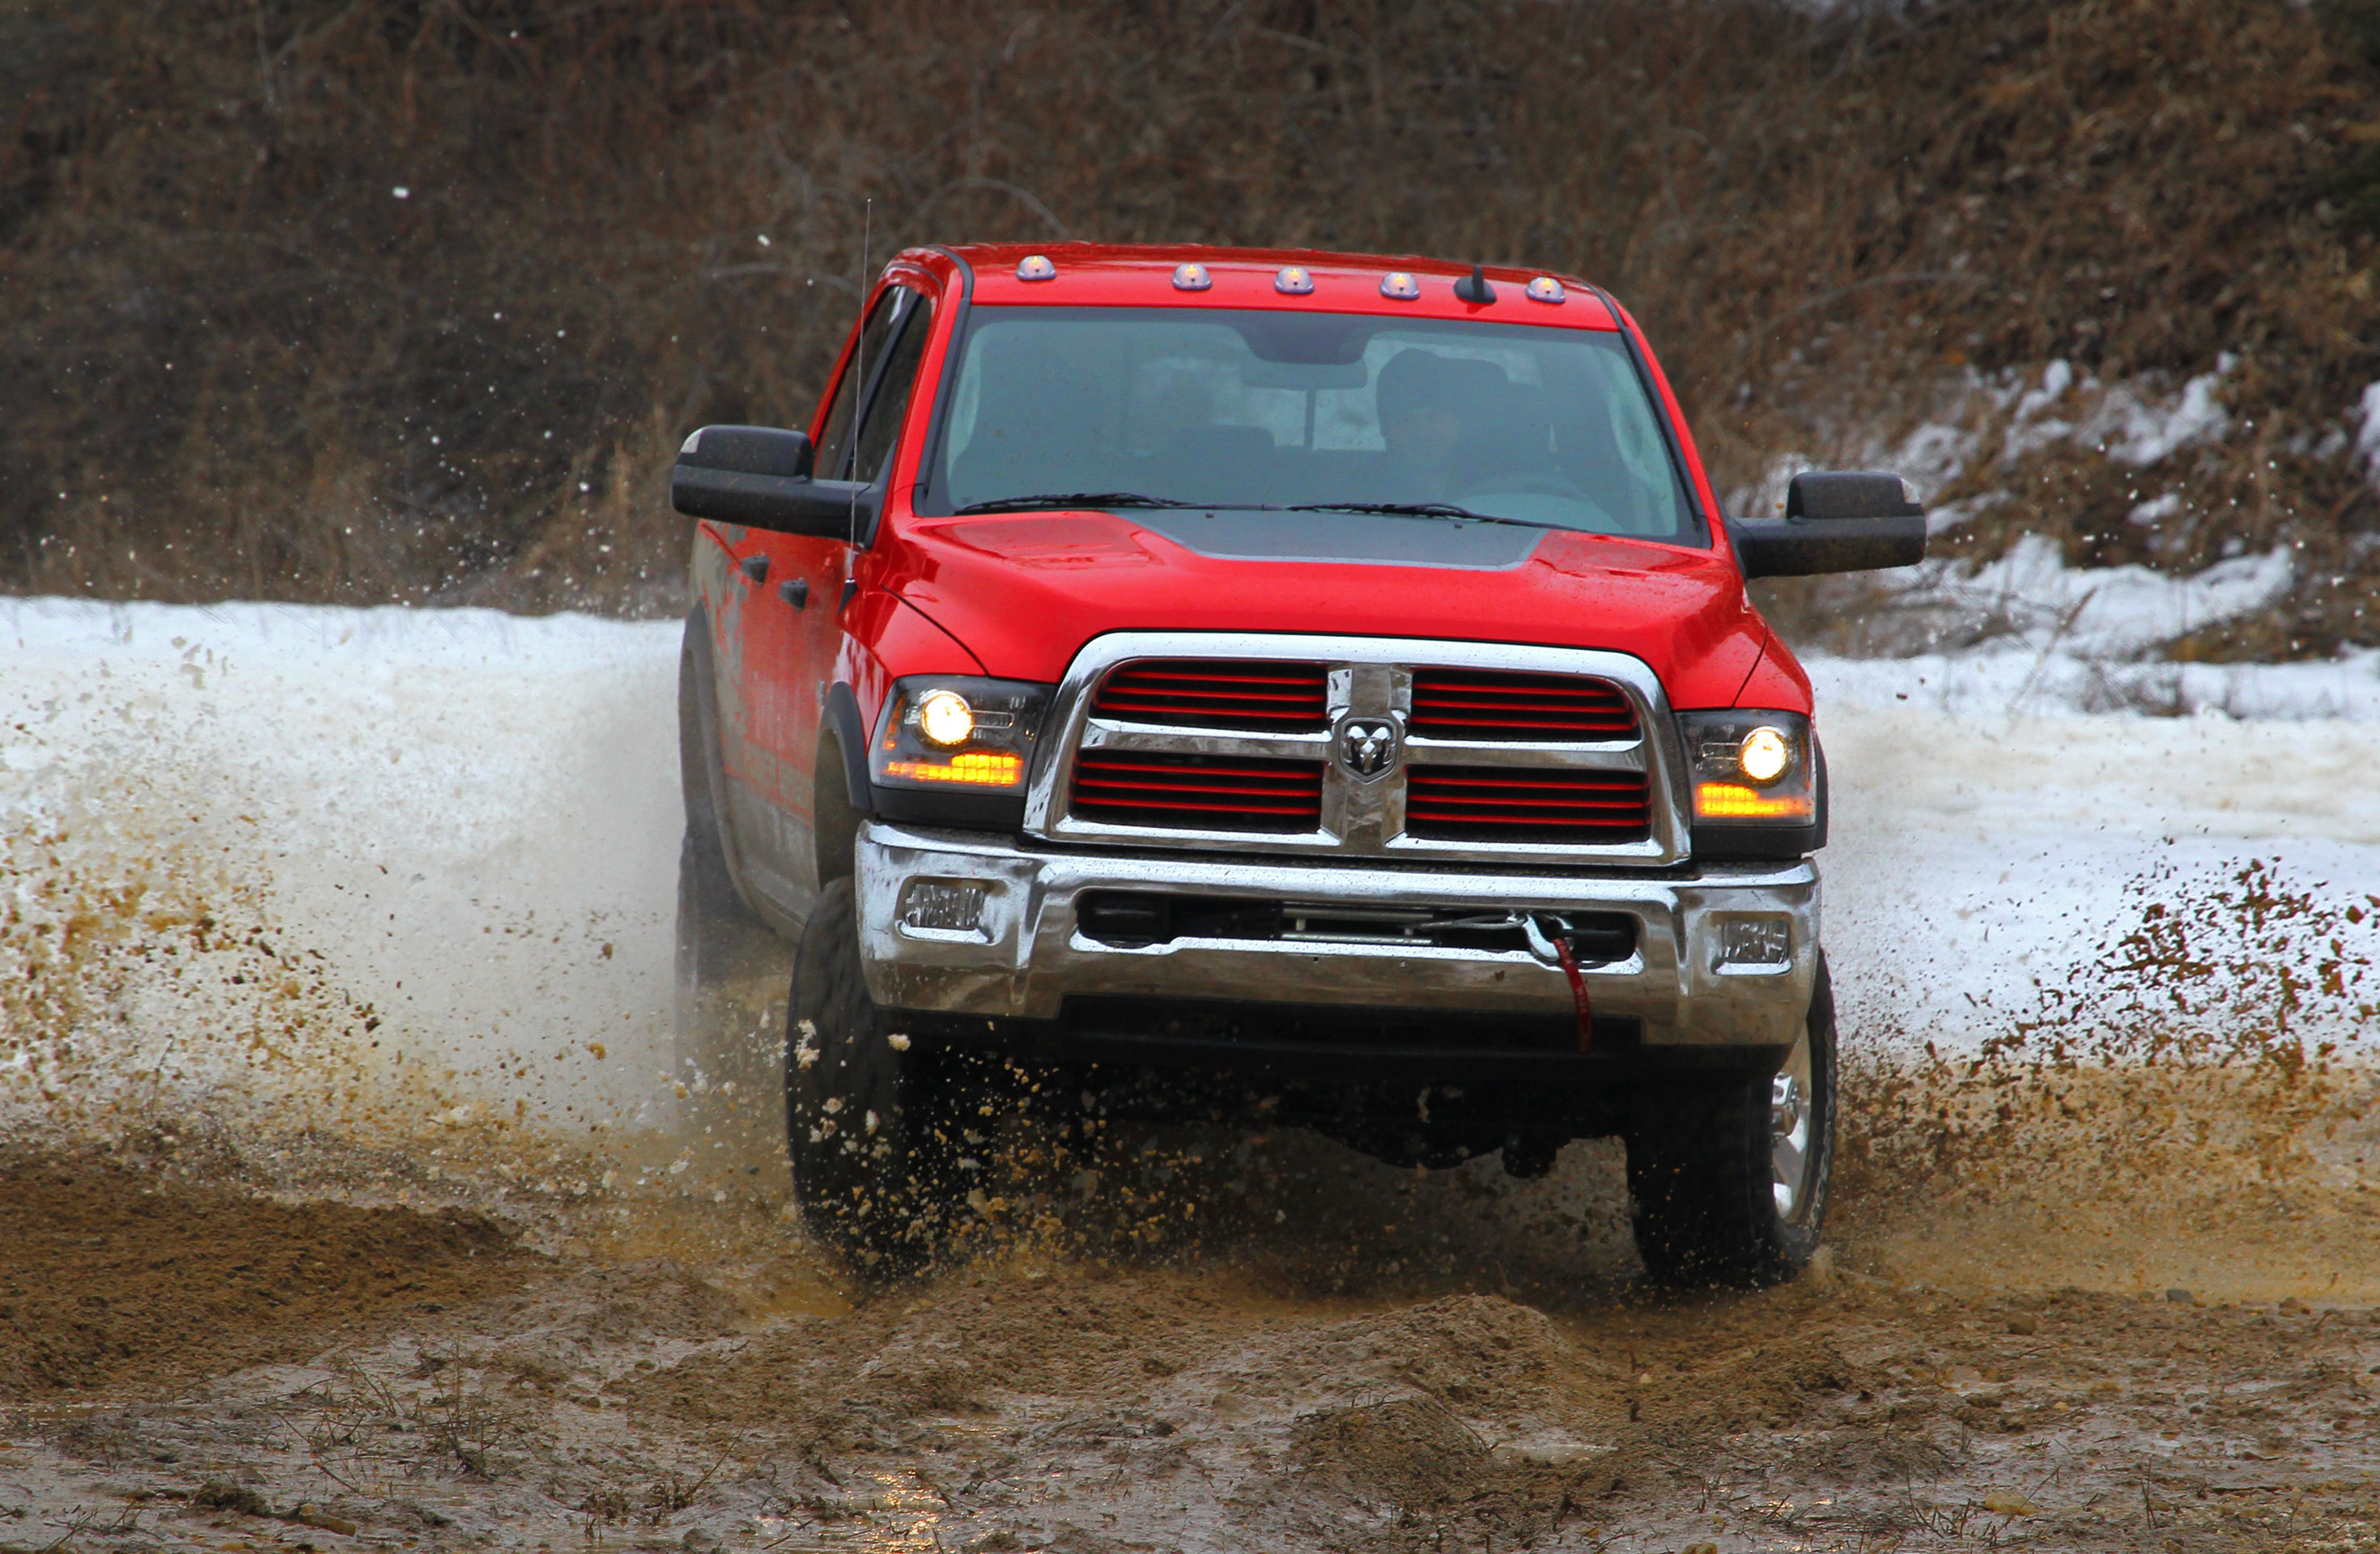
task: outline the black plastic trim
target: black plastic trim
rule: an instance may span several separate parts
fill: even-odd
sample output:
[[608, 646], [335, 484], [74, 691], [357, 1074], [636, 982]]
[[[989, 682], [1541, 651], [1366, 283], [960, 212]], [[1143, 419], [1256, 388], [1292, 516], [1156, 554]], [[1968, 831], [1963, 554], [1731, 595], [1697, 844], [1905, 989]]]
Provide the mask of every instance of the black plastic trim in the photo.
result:
[[843, 757], [848, 797], [854, 810], [865, 818], [879, 814], [868, 769], [868, 736], [862, 720], [855, 693], [847, 684], [837, 683], [829, 690], [822, 720], [825, 729], [835, 736]]
[[855, 506], [872, 514], [881, 504], [881, 493], [852, 482], [742, 473], [678, 463], [672, 469], [670, 492], [673, 508], [684, 516], [778, 532], [833, 539], [844, 538], [850, 530]]
[[1828, 575], [1913, 565], [1925, 560], [1928, 526], [1921, 509], [1915, 513], [1872, 517], [1831, 519], [1791, 518], [1779, 523], [1728, 519], [1729, 531], [1745, 578]]
[[887, 821], [981, 832], [1012, 833], [1023, 829], [1025, 800], [1021, 795], [994, 795], [889, 787], [874, 790], [874, 815]]

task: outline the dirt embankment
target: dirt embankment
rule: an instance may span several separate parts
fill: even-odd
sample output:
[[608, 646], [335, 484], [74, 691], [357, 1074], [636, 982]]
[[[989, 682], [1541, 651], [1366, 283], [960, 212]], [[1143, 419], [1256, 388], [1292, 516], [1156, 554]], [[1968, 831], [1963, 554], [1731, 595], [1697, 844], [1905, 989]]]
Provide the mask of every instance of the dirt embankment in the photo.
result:
[[[584, 1205], [537, 1230], [563, 1257], [511, 1252], [484, 1221], [404, 1210], [285, 1204], [78, 1158], [11, 1162], [0, 1252], [11, 1355], [39, 1354], [0, 1414], [0, 1548], [140, 1549], [248, 1540], [347, 1547], [927, 1548], [1064, 1553], [1267, 1547], [1395, 1551], [1483, 1547], [1596, 1550], [1954, 1548], [1980, 1540], [2059, 1549], [2352, 1547], [2380, 1532], [2380, 1313], [2315, 1299], [2227, 1301], [2187, 1290], [2081, 1291], [2000, 1258], [1975, 1221], [1912, 1227], [1883, 1252], [1852, 1221], [1843, 1267], [1767, 1293], [1674, 1299], [1642, 1291], [1602, 1232], [1576, 1238], [1567, 1274], [1507, 1255], [1539, 1184], [1432, 1205], [1402, 1191], [1410, 1176], [1296, 1147], [1272, 1171], [1196, 1163], [1176, 1179], [1193, 1196], [1231, 1179], [1256, 1202], [1228, 1253], [1174, 1237], [1137, 1255], [1067, 1253], [1043, 1232], [1000, 1237], [928, 1281], [872, 1289], [845, 1284], [763, 1196]], [[1413, 1234], [1461, 1221], [1477, 1257], [1391, 1277]], [[1616, 1210], [1605, 1159], [1565, 1159], [1561, 1194], [1599, 1220]], [[1923, 1282], [1888, 1259], [1929, 1245], [1941, 1271]]]

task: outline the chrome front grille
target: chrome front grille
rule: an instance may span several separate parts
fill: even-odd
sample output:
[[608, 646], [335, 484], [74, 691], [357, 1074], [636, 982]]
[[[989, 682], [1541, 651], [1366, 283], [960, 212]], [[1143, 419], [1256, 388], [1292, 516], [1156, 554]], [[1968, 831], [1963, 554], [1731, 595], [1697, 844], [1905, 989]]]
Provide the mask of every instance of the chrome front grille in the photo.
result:
[[1633, 709], [1621, 687], [1593, 676], [1468, 670], [1432, 666], [1414, 670], [1410, 726], [1415, 733], [1435, 737], [1507, 742], [1572, 742], [1632, 738], [1637, 730]]
[[1327, 727], [1327, 671], [1318, 662], [1184, 659], [1136, 661], [1112, 668], [1099, 684], [1093, 705], [1094, 716], [1123, 721], [1263, 732], [1310, 732]]
[[1311, 832], [1319, 823], [1324, 763], [1317, 760], [1251, 759], [1189, 753], [1098, 748], [1081, 751], [1075, 770], [1072, 807], [1076, 815], [1138, 827], [1170, 826], [1264, 832]]
[[1536, 841], [1563, 844], [1641, 841], [1650, 833], [1650, 808], [1647, 786], [1643, 772], [1501, 767], [1416, 765], [1407, 771], [1406, 830], [1412, 836], [1463, 841]]
[[1026, 831], [1053, 840], [1125, 845], [1464, 860], [1661, 866], [1685, 856], [1680, 763], [1659, 681], [1642, 662], [1617, 652], [1410, 639], [1133, 632], [1098, 638], [1082, 651], [1062, 685], [1027, 796]]

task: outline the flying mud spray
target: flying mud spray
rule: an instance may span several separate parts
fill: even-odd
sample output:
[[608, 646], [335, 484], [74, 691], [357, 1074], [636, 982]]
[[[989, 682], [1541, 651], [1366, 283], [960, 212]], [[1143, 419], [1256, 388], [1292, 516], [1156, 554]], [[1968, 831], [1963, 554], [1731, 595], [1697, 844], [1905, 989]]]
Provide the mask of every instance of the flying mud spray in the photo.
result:
[[2380, 1252], [2372, 1201], [2380, 808], [2362, 797], [2380, 747], [2373, 723], [1983, 714], [1860, 665], [1821, 698], [1837, 789], [1828, 907], [1850, 1074], [1831, 1256], [1797, 1285], [1759, 1294], [1657, 1298], [1635, 1286], [1617, 1145], [1572, 1145], [1548, 1179], [1509, 1181], [1491, 1160], [1417, 1176], [1283, 1130], [1152, 1130], [1017, 1154], [943, 1269], [891, 1288], [853, 1282], [810, 1246], [785, 1208], [781, 1053], [785, 953], [763, 946], [688, 1034], [674, 1012], [676, 627], [479, 613], [22, 603], [0, 611], [0, 1547], [185, 1547], [262, 1536], [406, 1546], [960, 1548], [1931, 1548], [1986, 1536], [2058, 1548], [2188, 1548], [2373, 1537]]

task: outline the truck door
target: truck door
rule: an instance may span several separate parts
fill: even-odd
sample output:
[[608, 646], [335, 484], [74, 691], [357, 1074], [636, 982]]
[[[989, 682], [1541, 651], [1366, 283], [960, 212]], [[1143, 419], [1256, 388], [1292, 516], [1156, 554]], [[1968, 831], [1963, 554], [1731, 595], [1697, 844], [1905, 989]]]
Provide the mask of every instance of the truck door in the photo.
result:
[[[746, 590], [743, 609], [746, 741], [766, 780], [750, 785], [751, 822], [737, 817], [748, 882], [771, 896], [788, 916], [805, 917], [817, 887], [813, 830], [814, 773], [824, 685], [836, 657], [844, 580], [850, 576], [851, 540], [748, 531], [737, 553], [740, 574], [731, 584]], [[876, 473], [890, 463], [882, 449], [896, 430], [930, 322], [931, 302], [920, 291], [895, 283], [880, 292], [844, 361], [817, 434], [816, 475], [821, 479], [852, 480], [855, 467]]]

